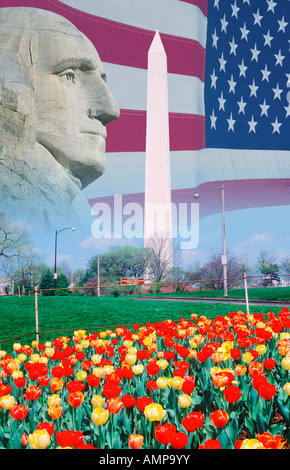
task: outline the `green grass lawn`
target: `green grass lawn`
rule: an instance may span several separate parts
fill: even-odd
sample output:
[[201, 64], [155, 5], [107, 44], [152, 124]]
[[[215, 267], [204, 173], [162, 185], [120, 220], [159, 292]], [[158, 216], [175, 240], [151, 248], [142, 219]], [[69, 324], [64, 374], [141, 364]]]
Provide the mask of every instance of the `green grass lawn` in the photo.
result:
[[[290, 301], [290, 287], [269, 287], [267, 288], [248, 288], [248, 296], [250, 300], [263, 300]], [[157, 294], [147, 294], [148, 296], [163, 297], [195, 297], [200, 298], [204, 297], [211, 298], [224, 298], [223, 290], [203, 290], [205, 291], [183, 292], [178, 292], [166, 294], [165, 293]], [[241, 288], [239, 289], [228, 289], [228, 298], [239, 299], [245, 299], [245, 290]]]
[[[129, 297], [87, 297], [75, 296], [57, 297], [38, 297], [38, 304], [39, 332], [45, 333], [40, 335], [40, 342], [49, 341], [59, 336], [72, 336], [73, 330], [86, 329], [88, 333], [105, 328], [114, 328], [119, 325], [145, 324], [149, 322], [157, 322], [167, 319], [177, 321], [182, 317], [190, 319], [190, 313], [195, 313], [199, 316], [205, 315], [211, 318], [221, 315], [225, 315], [230, 312], [239, 310], [246, 311], [245, 305], [223, 304], [208, 304], [200, 302], [193, 305], [186, 302], [140, 300]], [[21, 297], [13, 296], [0, 298], [0, 349], [10, 351], [15, 341], [24, 344], [30, 344], [35, 338], [35, 310], [34, 295]], [[270, 309], [276, 314], [280, 311], [279, 307], [262, 307], [250, 307], [250, 312], [267, 313]], [[18, 337], [30, 333], [32, 335], [19, 338]], [[12, 341], [3, 341], [14, 337]]]

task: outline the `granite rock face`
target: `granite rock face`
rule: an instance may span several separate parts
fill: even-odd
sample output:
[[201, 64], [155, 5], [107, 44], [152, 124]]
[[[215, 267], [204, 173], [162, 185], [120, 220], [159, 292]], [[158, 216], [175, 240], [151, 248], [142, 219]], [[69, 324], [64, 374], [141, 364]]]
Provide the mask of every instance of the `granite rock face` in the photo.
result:
[[92, 44], [77, 28], [64, 18], [54, 13], [34, 8], [0, 8], [0, 211], [15, 219], [51, 226], [67, 222], [78, 225], [91, 223], [91, 213], [89, 204], [82, 194], [82, 189], [102, 175], [105, 169], [105, 156], [106, 124], [119, 117], [119, 109], [106, 83], [105, 72], [97, 52]]

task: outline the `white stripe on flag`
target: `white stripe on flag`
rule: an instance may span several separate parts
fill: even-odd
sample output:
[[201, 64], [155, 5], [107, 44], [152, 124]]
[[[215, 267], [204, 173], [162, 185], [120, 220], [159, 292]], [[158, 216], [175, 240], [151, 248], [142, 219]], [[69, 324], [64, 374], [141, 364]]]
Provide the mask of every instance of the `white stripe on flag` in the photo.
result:
[[159, 32], [191, 39], [198, 41], [205, 49], [206, 43], [206, 35], [207, 19], [198, 7], [193, 5], [175, 0], [90, 0], [61, 0], [62, 3], [81, 11], [97, 16], [121, 23], [152, 31], [159, 30]]
[[[142, 110], [146, 110], [147, 104], [147, 71], [142, 69], [117, 65], [103, 62], [107, 78], [107, 82], [118, 104], [121, 109]], [[169, 112], [195, 114], [204, 116], [205, 113], [203, 96], [204, 92], [204, 84], [199, 78], [188, 76], [168, 73], [168, 102]]]
[[[243, 180], [256, 179], [279, 179], [290, 173], [290, 151], [267, 151], [220, 149], [204, 149], [197, 151], [171, 151], [171, 180], [172, 190], [194, 188], [203, 183], [210, 181]], [[83, 192], [88, 199], [119, 194], [131, 194], [144, 192], [145, 182], [144, 178], [145, 172], [145, 152], [133, 152], [129, 153], [110, 153], [106, 155], [107, 163], [107, 168], [103, 176], [86, 188]]]

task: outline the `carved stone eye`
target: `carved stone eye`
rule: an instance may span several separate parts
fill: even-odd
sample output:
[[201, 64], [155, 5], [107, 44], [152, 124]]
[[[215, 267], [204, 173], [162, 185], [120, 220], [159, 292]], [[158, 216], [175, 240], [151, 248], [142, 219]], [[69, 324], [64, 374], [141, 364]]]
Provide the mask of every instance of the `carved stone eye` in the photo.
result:
[[67, 72], [65, 75], [67, 79], [68, 80], [73, 82], [74, 84], [75, 82], [75, 76], [73, 72]]

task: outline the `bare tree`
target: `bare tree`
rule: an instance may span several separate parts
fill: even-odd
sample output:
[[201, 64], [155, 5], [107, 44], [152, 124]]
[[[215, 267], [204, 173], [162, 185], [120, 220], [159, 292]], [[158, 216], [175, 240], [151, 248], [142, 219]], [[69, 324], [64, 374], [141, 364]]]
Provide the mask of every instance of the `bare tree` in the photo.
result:
[[147, 257], [146, 276], [149, 281], [157, 283], [168, 279], [171, 277], [173, 268], [174, 261], [178, 253], [177, 247], [175, 245], [172, 248], [171, 239], [161, 238], [153, 238], [146, 241], [146, 259]]
[[22, 293], [26, 290], [32, 290], [34, 285], [37, 281], [36, 276], [37, 272], [37, 268], [40, 262], [40, 258], [36, 250], [28, 246], [21, 254], [10, 257], [5, 258], [2, 262], [2, 270], [4, 274], [8, 277], [11, 283], [19, 285]]
[[285, 277], [285, 282], [286, 280], [287, 285], [289, 285], [290, 279], [290, 257], [288, 254], [284, 256], [281, 261], [280, 268], [282, 272], [282, 273], [287, 275], [287, 277]]
[[[220, 253], [213, 253], [205, 264], [202, 266], [198, 263], [196, 263], [191, 272], [189, 269], [186, 273], [187, 279], [193, 281], [203, 281], [199, 283], [200, 288], [217, 290], [223, 288], [223, 271]], [[241, 260], [228, 252], [227, 257], [227, 284], [228, 288], [236, 287], [242, 283], [242, 278], [241, 267]]]
[[27, 248], [31, 248], [32, 244], [31, 242], [30, 235], [25, 226], [8, 222], [3, 214], [0, 214], [0, 259], [7, 258], [17, 257], [22, 256]]

